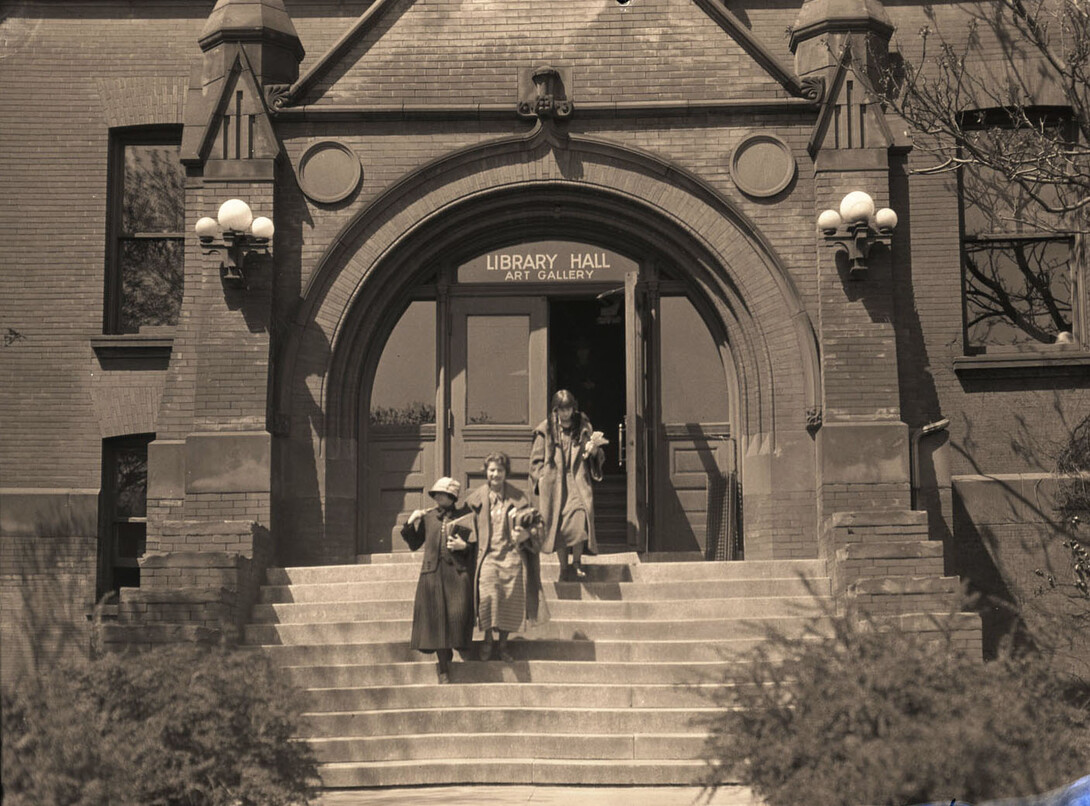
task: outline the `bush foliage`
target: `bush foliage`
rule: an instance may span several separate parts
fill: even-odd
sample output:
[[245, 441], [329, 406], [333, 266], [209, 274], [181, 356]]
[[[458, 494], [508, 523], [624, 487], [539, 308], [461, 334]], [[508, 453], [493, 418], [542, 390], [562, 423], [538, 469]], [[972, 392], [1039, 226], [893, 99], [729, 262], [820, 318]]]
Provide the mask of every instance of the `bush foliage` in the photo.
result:
[[774, 634], [726, 679], [715, 700], [727, 709], [714, 721], [707, 745], [709, 795], [721, 784], [742, 781], [771, 806], [796, 806], [800, 804], [893, 806], [956, 799], [973, 802], [991, 798], [1038, 794], [1076, 780], [1090, 769], [1090, 706], [1086, 684], [1060, 675], [1041, 658], [1006, 654], [988, 664], [967, 655], [946, 634], [939, 638], [877, 628], [865, 618], [832, 617], [833, 631], [815, 629], [801, 638]]
[[1087, 414], [1072, 430], [1070, 437], [1057, 455], [1056, 468], [1061, 477], [1057, 505], [1061, 512], [1073, 515], [1090, 512], [1090, 414]]
[[128, 806], [288, 806], [308, 803], [315, 791], [316, 767], [308, 745], [294, 740], [299, 698], [262, 656], [244, 652], [176, 645], [127, 656], [112, 655], [59, 668], [39, 679], [26, 678], [2, 693], [2, 768], [5, 802], [11, 806]]

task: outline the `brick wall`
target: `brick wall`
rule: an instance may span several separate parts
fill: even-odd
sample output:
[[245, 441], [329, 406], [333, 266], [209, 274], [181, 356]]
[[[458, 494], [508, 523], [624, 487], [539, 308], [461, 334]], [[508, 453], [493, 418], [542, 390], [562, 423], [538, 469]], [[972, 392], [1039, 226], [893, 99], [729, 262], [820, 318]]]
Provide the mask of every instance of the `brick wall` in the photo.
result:
[[[89, 342], [102, 330], [108, 128], [182, 121], [190, 70], [200, 54], [195, 41], [213, 2], [103, 2], [25, 2], [0, 22], [5, 79], [0, 90], [0, 230], [6, 262], [0, 276], [0, 469], [0, 508], [26, 487], [50, 497], [71, 489], [98, 491], [102, 438], [152, 430], [161, 439], [184, 440], [194, 429], [265, 428], [268, 376], [283, 356], [269, 357], [292, 328], [304, 294], [327, 249], [368, 246], [340, 241], [354, 217], [411, 171], [451, 151], [528, 129], [518, 122], [292, 122], [279, 127], [287, 153], [275, 193], [244, 185], [189, 186], [187, 229], [227, 194], [243, 195], [258, 209], [277, 204], [276, 258], [256, 285], [254, 301], [271, 302], [273, 317], [248, 318], [245, 301], [225, 297], [214, 267], [188, 238], [185, 308], [174, 339], [170, 381], [161, 368], [133, 370], [102, 363]], [[817, 184], [806, 150], [813, 114], [703, 113], [677, 117], [579, 118], [578, 103], [783, 98], [786, 92], [694, 4], [683, 0], [643, 0], [626, 9], [566, 1], [539, 8], [504, 0], [487, 19], [461, 4], [399, 1], [350, 51], [346, 65], [327, 72], [304, 101], [316, 105], [383, 103], [514, 103], [518, 68], [553, 60], [572, 69], [573, 133], [644, 150], [692, 174], [734, 203], [789, 274], [807, 312], [817, 322], [822, 281], [846, 304], [825, 311], [822, 351], [833, 413], [849, 419], [893, 404], [911, 428], [942, 416], [951, 418], [949, 462], [955, 474], [1040, 472], [1076, 418], [1090, 407], [1090, 379], [1075, 376], [971, 377], [954, 373], [952, 360], [962, 352], [955, 198], [949, 177], [894, 174], [872, 193], [889, 198], [901, 217], [886, 275], [893, 303], [873, 307], [817, 268], [813, 215], [846, 187]], [[753, 388], [776, 388], [766, 408], [745, 400], [746, 434], [800, 433], [805, 413], [803, 379], [767, 368], [794, 366], [789, 325], [769, 314], [758, 318], [764, 347], [738, 358]], [[82, 602], [94, 587], [92, 528], [52, 536], [57, 550], [26, 554], [27, 533], [0, 532], [5, 604], [23, 594], [22, 575], [41, 572]], [[772, 131], [789, 143], [799, 162], [799, 177], [779, 198], [758, 201], [738, 192], [729, 178], [730, 149], [753, 131]], [[347, 141], [363, 159], [364, 179], [358, 194], [338, 205], [312, 204], [296, 188], [291, 171], [306, 147], [326, 137]], [[817, 542], [813, 493], [794, 489], [746, 508], [767, 537], [751, 557], [812, 556]], [[199, 518], [270, 523], [271, 491], [164, 496], [150, 503], [149, 517], [160, 522]], [[345, 31], [366, 4], [299, 2], [287, 4], [307, 52], [304, 71]], [[293, 426], [306, 450], [329, 458], [351, 446], [323, 443], [325, 354], [304, 356], [316, 369], [299, 393]], [[324, 562], [354, 549], [354, 535], [340, 535], [343, 545], [325, 546], [327, 524], [353, 515], [326, 505], [324, 478], [306, 478], [309, 517], [297, 538], [319, 546], [312, 558]], [[931, 19], [949, 32], [964, 26], [959, 7], [938, 8], [933, 19], [921, 4], [892, 7], [899, 48], [910, 56], [917, 51], [913, 33]], [[784, 35], [798, 8], [763, 6], [739, 14], [785, 62], [790, 60]], [[735, 280], [745, 279], [745, 237], [720, 232], [723, 256], [738, 260]], [[867, 506], [906, 506], [903, 485], [873, 485]], [[762, 311], [775, 308], [772, 285], [743, 285], [747, 303]], [[831, 485], [823, 505], [830, 511], [860, 504], [849, 490]], [[710, 241], [724, 223], [695, 214], [682, 223]], [[888, 326], [860, 353], [858, 323]], [[201, 312], [226, 300], [235, 317], [210, 322]], [[880, 383], [854, 384], [864, 361]], [[287, 466], [301, 461], [293, 443], [280, 457]], [[664, 190], [655, 200], [686, 219]], [[80, 636], [82, 614], [72, 614], [67, 623]], [[918, 148], [906, 168], [926, 164]], [[983, 57], [995, 60], [998, 51], [986, 41]]]

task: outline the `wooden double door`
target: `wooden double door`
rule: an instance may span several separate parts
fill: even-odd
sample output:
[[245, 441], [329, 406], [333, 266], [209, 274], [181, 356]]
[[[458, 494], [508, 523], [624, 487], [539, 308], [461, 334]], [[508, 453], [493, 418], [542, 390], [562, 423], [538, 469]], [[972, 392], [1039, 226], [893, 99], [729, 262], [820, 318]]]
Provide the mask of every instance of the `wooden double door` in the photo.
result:
[[[483, 458], [499, 450], [512, 458], [512, 482], [527, 489], [533, 429], [547, 418], [550, 396], [559, 388], [571, 389], [596, 428], [609, 438], [605, 478], [596, 491], [596, 527], [603, 550], [695, 551], [710, 559], [738, 557], [735, 460], [721, 355], [710, 330], [683, 293], [661, 294], [630, 271], [623, 284], [592, 293], [534, 294], [453, 294], [436, 306], [436, 422], [390, 428], [372, 424], [366, 431], [362, 498], [366, 503], [361, 552], [403, 549], [390, 532], [412, 509], [429, 503], [424, 492], [435, 477], [448, 474], [460, 480], [466, 492], [484, 482]], [[694, 368], [694, 335], [704, 339], [703, 363]], [[692, 410], [692, 400], [718, 398], [710, 408]]]

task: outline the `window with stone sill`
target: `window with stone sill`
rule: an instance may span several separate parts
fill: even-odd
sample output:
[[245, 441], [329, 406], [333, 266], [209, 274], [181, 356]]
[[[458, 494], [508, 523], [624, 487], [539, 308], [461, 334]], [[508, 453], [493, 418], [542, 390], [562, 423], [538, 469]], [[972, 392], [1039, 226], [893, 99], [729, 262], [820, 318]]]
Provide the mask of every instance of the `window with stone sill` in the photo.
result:
[[115, 129], [110, 135], [107, 258], [104, 315], [104, 334], [152, 333], [177, 324], [182, 300], [183, 278], [185, 171], [179, 159], [181, 127], [174, 126]]
[[[1073, 232], [1069, 217], [1060, 212], [1067, 202], [1063, 195], [1070, 190], [1058, 179], [1064, 171], [1057, 169], [1057, 144], [1074, 141], [1075, 133], [1063, 111], [991, 110], [967, 118], [962, 153], [968, 161], [961, 166], [959, 178], [962, 227], [962, 280], [966, 355], [1025, 353], [1078, 347], [1085, 338], [1084, 312], [1085, 284], [1080, 238]], [[1021, 165], [1032, 180], [1024, 185], [1008, 180], [999, 170], [972, 163], [973, 153], [1002, 154], [1005, 168], [1016, 169]]]

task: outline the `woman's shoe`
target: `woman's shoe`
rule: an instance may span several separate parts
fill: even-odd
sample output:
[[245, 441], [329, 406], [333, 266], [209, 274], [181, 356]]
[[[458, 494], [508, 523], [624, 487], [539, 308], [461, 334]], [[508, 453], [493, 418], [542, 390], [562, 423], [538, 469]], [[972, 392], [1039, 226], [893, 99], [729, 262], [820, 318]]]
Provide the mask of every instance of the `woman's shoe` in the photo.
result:
[[493, 647], [493, 642], [490, 640], [486, 640], [482, 645], [480, 649], [479, 656], [479, 661], [489, 661], [492, 655]]
[[449, 684], [450, 682], [449, 674], [441, 671], [438, 675], [438, 684]]
[[514, 662], [514, 657], [510, 654], [506, 645], [501, 643], [498, 649], [498, 656], [501, 661], [506, 663], [510, 663]]
[[572, 578], [575, 580], [584, 580], [587, 578], [587, 574], [581, 563], [574, 563], [572, 567]]

